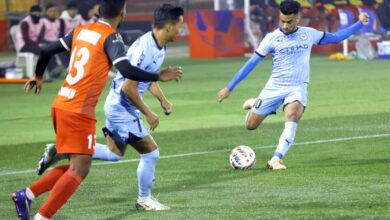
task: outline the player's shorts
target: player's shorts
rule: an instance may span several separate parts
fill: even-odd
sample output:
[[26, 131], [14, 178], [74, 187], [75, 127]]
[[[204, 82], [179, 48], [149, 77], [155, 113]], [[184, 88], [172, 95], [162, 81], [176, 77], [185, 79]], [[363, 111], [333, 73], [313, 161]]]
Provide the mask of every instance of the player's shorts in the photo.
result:
[[286, 105], [295, 101], [299, 101], [304, 107], [307, 105], [307, 84], [305, 83], [297, 86], [281, 87], [267, 86], [262, 90], [255, 103], [251, 110], [251, 112], [258, 114], [266, 115], [271, 114], [275, 114], [277, 110], [281, 105], [286, 106]]
[[109, 116], [106, 115], [106, 121], [105, 128], [103, 128], [103, 133], [106, 135], [110, 135], [114, 140], [119, 142], [123, 144], [128, 144], [137, 142], [150, 134], [148, 129], [145, 128], [142, 122], [142, 119], [133, 115], [129, 114], [126, 120], [127, 121], [119, 121], [111, 120]]
[[51, 113], [54, 127], [56, 134], [56, 143], [57, 153], [62, 154], [79, 154], [94, 155], [94, 147], [96, 140], [96, 119], [81, 114], [63, 110], [56, 108], [52, 108]]

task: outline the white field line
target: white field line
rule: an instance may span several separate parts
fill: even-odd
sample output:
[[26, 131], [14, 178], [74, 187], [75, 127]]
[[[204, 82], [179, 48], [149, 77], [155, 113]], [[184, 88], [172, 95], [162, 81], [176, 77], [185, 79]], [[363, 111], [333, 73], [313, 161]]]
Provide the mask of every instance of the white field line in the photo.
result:
[[[353, 140], [357, 140], [377, 138], [386, 137], [390, 136], [390, 134], [375, 134], [373, 135], [359, 136], [339, 138], [331, 139], [326, 139], [313, 141], [309, 141], [297, 143], [292, 144], [295, 146], [303, 145], [309, 145], [326, 143], [335, 142], [340, 142]], [[223, 149], [221, 150], [207, 151], [188, 153], [162, 156], [161, 155], [159, 159], [163, 159], [192, 156], [218, 153], [231, 151], [231, 149]], [[137, 162], [140, 160], [138, 159], [126, 159], [128, 160], [123, 160], [115, 162], [106, 162], [108, 161], [94, 163], [91, 165], [96, 166], [102, 166], [114, 164], [119, 164], [126, 163]], [[35, 170], [20, 170], [22, 171], [0, 172], [0, 176], [4, 176], [22, 174], [33, 173], [37, 171]], [[274, 145], [265, 145], [267, 146], [252, 147], [255, 149], [261, 149], [273, 148], [277, 147]]]

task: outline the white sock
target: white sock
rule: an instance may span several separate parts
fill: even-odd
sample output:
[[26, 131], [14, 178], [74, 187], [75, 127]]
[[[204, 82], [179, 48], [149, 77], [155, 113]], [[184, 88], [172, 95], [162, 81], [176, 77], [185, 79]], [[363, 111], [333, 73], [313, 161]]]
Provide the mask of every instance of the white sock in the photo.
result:
[[291, 145], [293, 144], [297, 127], [298, 124], [295, 122], [286, 122], [285, 125], [285, 127], [280, 137], [278, 146], [277, 147], [274, 154], [273, 159], [276, 157], [279, 159], [280, 159], [285, 156]]
[[50, 219], [43, 216], [39, 213], [38, 213], [34, 216], [34, 220], [48, 220]]
[[94, 153], [92, 157], [92, 159], [100, 160], [113, 161], [117, 161], [123, 159], [121, 158], [123, 157], [119, 156], [110, 150], [107, 145], [96, 143], [94, 147]]
[[154, 181], [154, 175], [156, 164], [160, 154], [159, 153], [159, 149], [157, 149], [153, 151], [145, 154], [141, 154], [140, 157], [141, 157], [137, 170], [138, 183], [139, 195], [141, 197], [147, 197], [151, 195], [151, 189], [153, 185]]
[[33, 200], [35, 197], [34, 193], [32, 192], [30, 188], [27, 187], [25, 191], [26, 195], [28, 199]]

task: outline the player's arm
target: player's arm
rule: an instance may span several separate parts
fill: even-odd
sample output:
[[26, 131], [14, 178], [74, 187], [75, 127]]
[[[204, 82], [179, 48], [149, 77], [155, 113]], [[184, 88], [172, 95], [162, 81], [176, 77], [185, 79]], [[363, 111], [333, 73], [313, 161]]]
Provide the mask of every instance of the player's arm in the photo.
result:
[[122, 91], [133, 104], [138, 109], [144, 114], [147, 121], [150, 126], [150, 130], [152, 130], [152, 131], [157, 127], [159, 123], [159, 119], [157, 115], [153, 112], [151, 110], [147, 104], [143, 101], [139, 95], [138, 90], [138, 82], [133, 80], [125, 79], [125, 80], [122, 87]]
[[369, 19], [368, 15], [364, 13], [363, 13], [359, 15], [359, 21], [358, 21], [354, 24], [344, 29], [334, 33], [324, 32], [324, 34], [318, 44], [323, 45], [333, 43], [338, 43], [346, 39], [355, 33], [365, 25], [368, 23], [368, 19]]
[[114, 33], [109, 36], [104, 43], [104, 48], [107, 55], [113, 64], [125, 78], [137, 81], [143, 81], [147, 82], [154, 81], [163, 81], [180, 80], [182, 73], [181, 68], [176, 67], [170, 68], [164, 71], [159, 74], [154, 74], [143, 70], [131, 65], [127, 58], [124, 44], [121, 38], [118, 33]]
[[72, 44], [73, 31], [72, 31], [63, 38], [60, 38], [59, 40], [48, 45], [43, 48], [39, 56], [37, 63], [34, 77], [27, 81], [24, 87], [25, 91], [28, 92], [35, 86], [36, 86], [35, 93], [39, 94], [42, 88], [43, 82], [43, 76], [46, 68], [52, 56], [56, 55], [55, 54], [63, 52], [68, 50], [68, 52]]
[[172, 105], [165, 96], [161, 88], [158, 83], [159, 82], [153, 82], [149, 88], [149, 90], [152, 94], [154, 96], [158, 99], [160, 103], [162, 108], [164, 111], [165, 115], [169, 115], [172, 113], [173, 109], [172, 110]]
[[221, 102], [228, 97], [233, 90], [242, 80], [246, 78], [249, 74], [264, 57], [264, 56], [260, 54], [256, 51], [251, 57], [244, 65], [235, 75], [228, 85], [226, 87], [219, 91], [218, 96], [218, 101]]

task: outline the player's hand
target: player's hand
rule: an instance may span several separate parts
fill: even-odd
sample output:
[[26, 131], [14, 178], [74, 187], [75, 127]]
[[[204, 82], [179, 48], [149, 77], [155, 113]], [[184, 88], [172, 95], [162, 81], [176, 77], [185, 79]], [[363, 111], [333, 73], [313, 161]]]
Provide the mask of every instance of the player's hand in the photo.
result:
[[161, 102], [161, 106], [164, 111], [165, 115], [170, 115], [173, 111], [172, 105], [173, 106], [168, 100], [165, 100]]
[[154, 112], [150, 112], [146, 114], [145, 113], [145, 117], [150, 127], [150, 131], [154, 131], [154, 129], [158, 126], [159, 122], [159, 119], [158, 114], [157, 116]]
[[177, 80], [181, 79], [183, 72], [181, 67], [171, 67], [171, 66], [161, 71], [159, 75], [160, 81], [169, 81], [174, 80], [179, 81]]
[[230, 90], [229, 92], [229, 89], [225, 87], [226, 88], [221, 89], [218, 93], [218, 97], [217, 97], [219, 102], [221, 102], [225, 99], [228, 98], [231, 92]]
[[362, 14], [359, 14], [359, 20], [365, 25], [367, 25], [369, 21], [369, 17], [368, 14], [364, 13], [360, 13]]
[[24, 88], [24, 89], [26, 93], [30, 92], [35, 86], [35, 94], [37, 94], [37, 95], [41, 92], [43, 83], [43, 77], [41, 76], [34, 76], [34, 77], [30, 79], [25, 83]]

